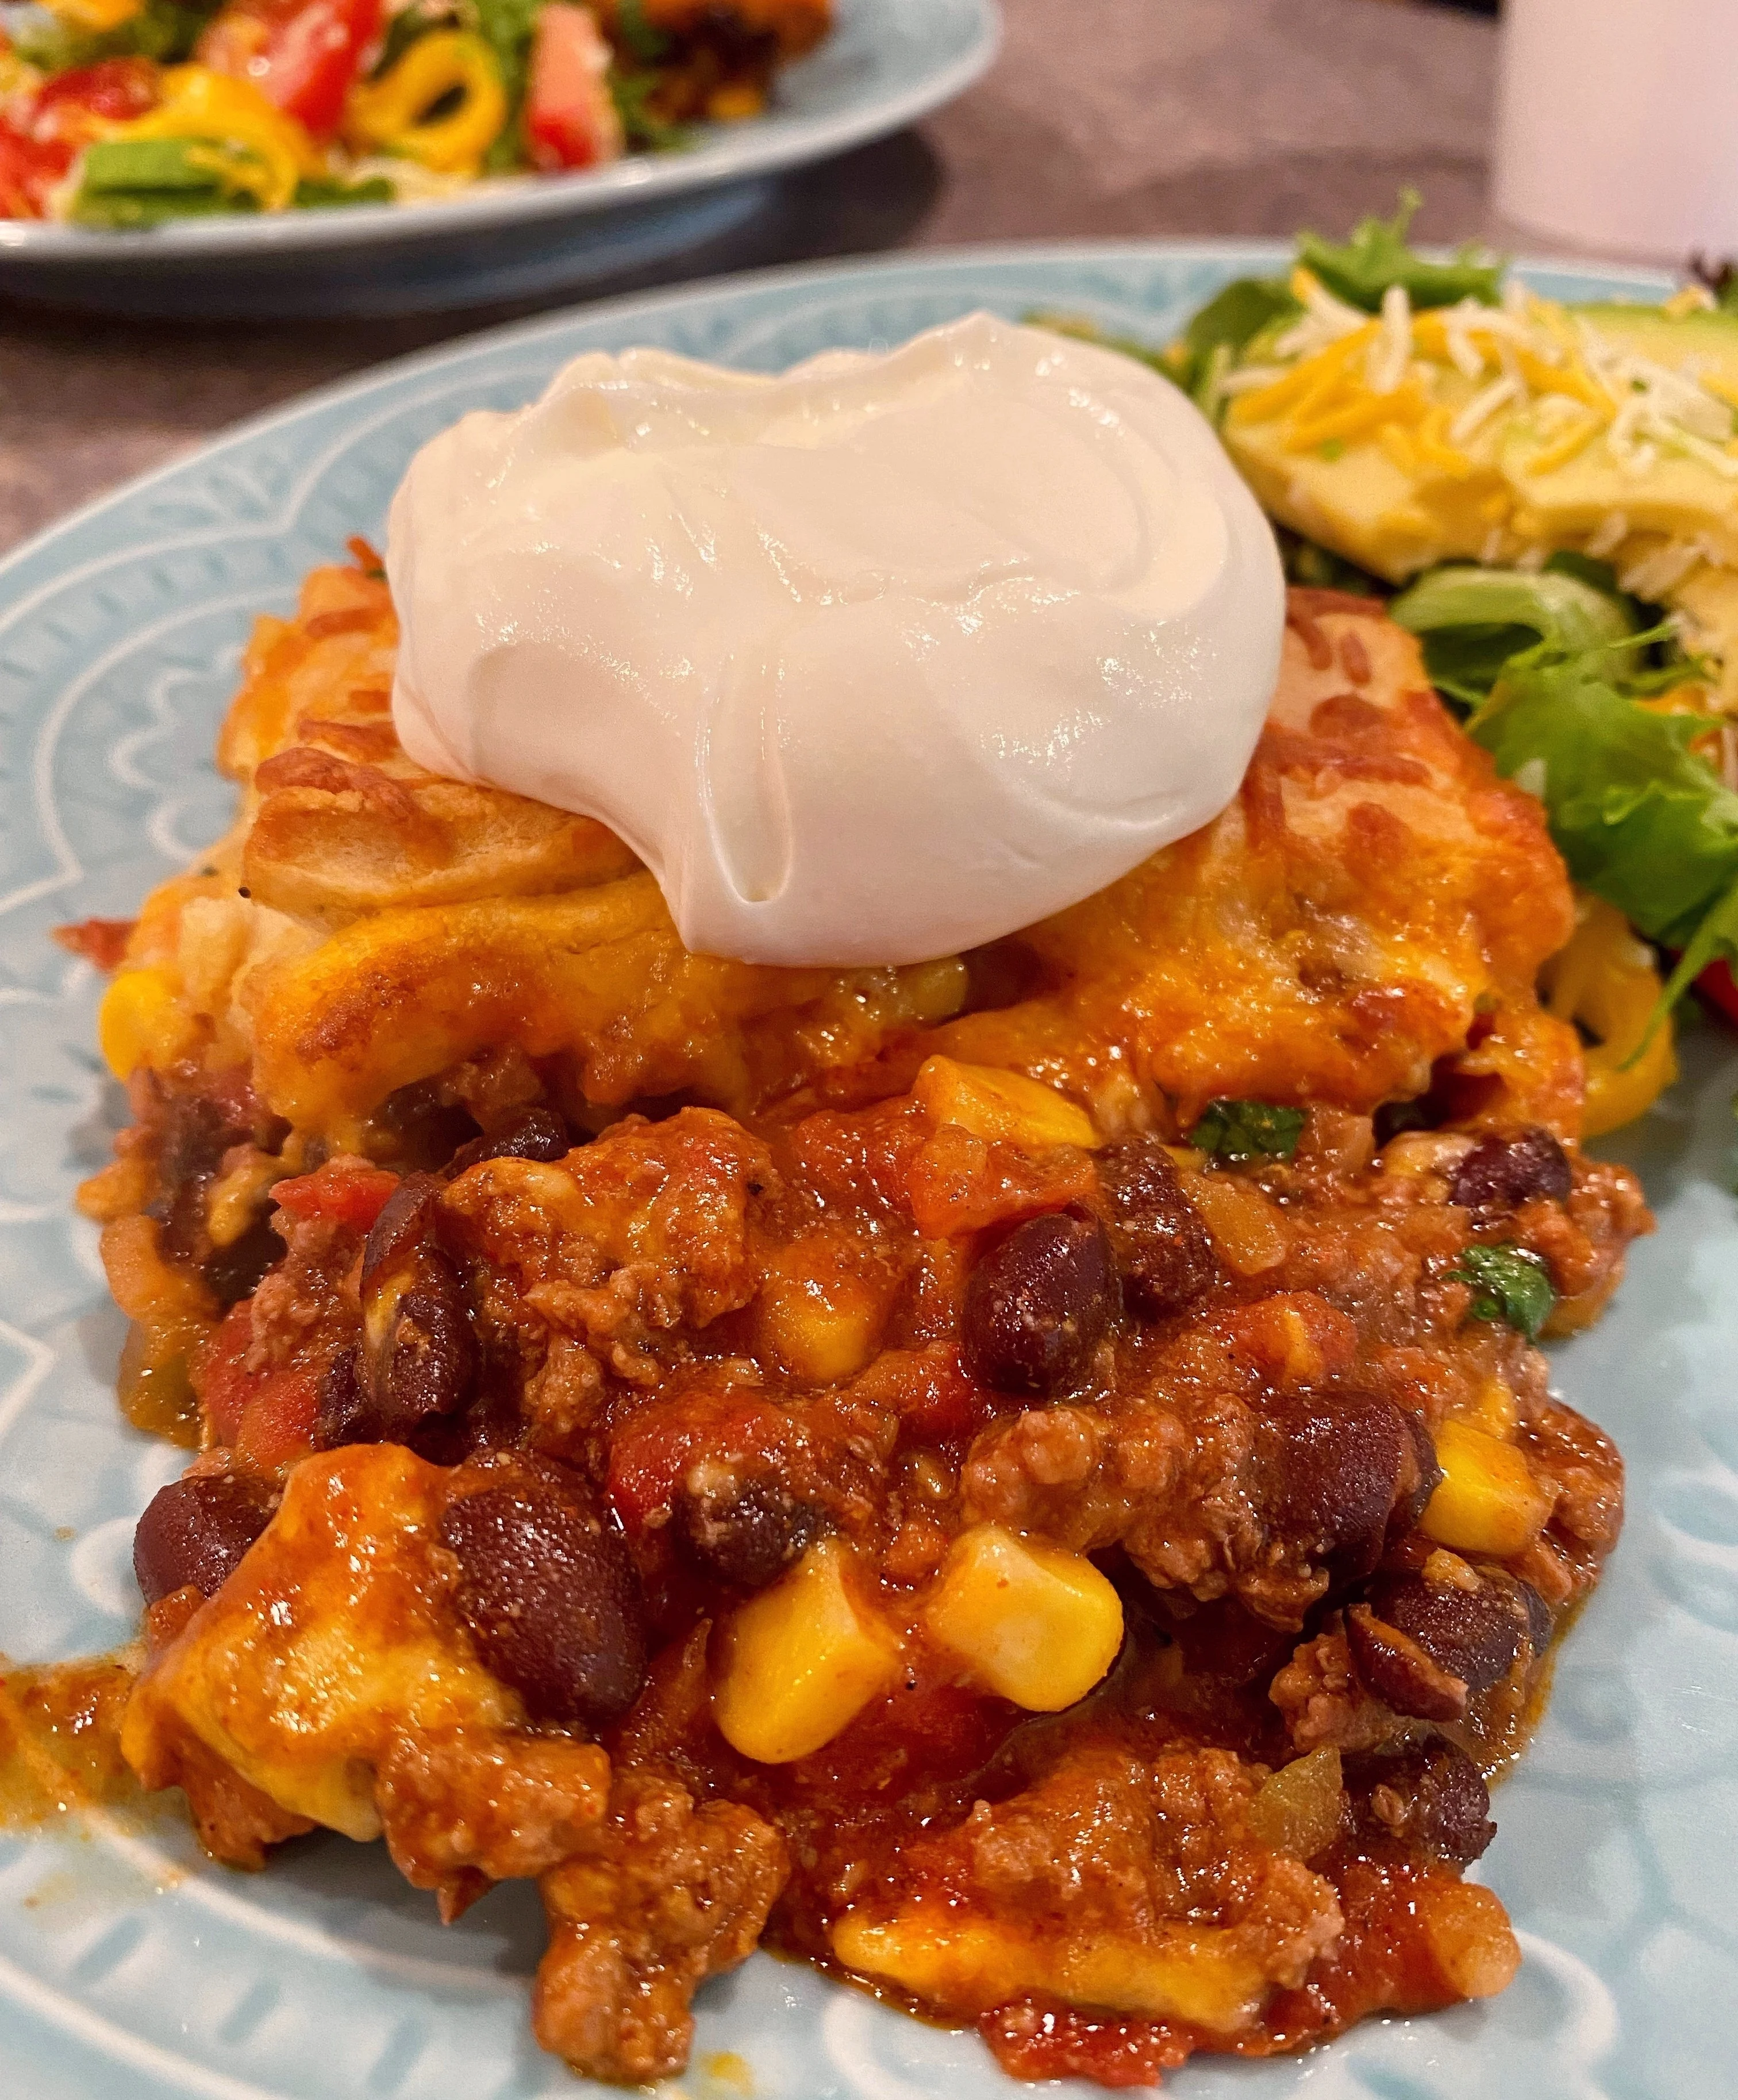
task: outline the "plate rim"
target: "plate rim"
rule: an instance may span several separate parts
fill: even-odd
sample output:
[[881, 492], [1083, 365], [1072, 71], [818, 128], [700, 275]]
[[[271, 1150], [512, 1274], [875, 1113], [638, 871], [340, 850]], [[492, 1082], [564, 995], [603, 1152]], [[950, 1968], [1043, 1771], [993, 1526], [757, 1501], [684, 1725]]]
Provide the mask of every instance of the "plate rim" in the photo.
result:
[[382, 247], [403, 248], [571, 218], [579, 220], [676, 202], [731, 183], [770, 175], [837, 154], [900, 130], [964, 93], [986, 73], [999, 55], [1005, 32], [1000, 0], [948, 0], [966, 33], [961, 49], [897, 91], [883, 91], [832, 113], [805, 117], [776, 109], [686, 153], [627, 155], [605, 170], [524, 178], [448, 199], [412, 205], [377, 205], [260, 215], [238, 214], [179, 221], [143, 232], [104, 232], [54, 222], [0, 219], [0, 287], [10, 271], [68, 271], [117, 262], [148, 274], [171, 274], [178, 264], [264, 264]]
[[[208, 433], [187, 449], [92, 496], [41, 527], [0, 557], [0, 594], [20, 568], [49, 553], [56, 540], [73, 535], [155, 487], [271, 433], [285, 423], [494, 349], [509, 351], [562, 332], [577, 321], [609, 323], [739, 295], [908, 274], [944, 276], [961, 267], [1150, 258], [1203, 262], [1235, 258], [1255, 267], [1277, 267], [1291, 251], [1292, 243], [1268, 236], [1154, 236], [964, 244], [730, 272], [668, 286], [567, 304], [554, 311], [461, 333], [316, 386]], [[1542, 254], [1515, 255], [1508, 267], [1523, 275], [1528, 268], [1575, 271], [1656, 293], [1671, 273], [1660, 268], [1592, 258]], [[11, 624], [20, 608], [0, 603], [0, 629]]]

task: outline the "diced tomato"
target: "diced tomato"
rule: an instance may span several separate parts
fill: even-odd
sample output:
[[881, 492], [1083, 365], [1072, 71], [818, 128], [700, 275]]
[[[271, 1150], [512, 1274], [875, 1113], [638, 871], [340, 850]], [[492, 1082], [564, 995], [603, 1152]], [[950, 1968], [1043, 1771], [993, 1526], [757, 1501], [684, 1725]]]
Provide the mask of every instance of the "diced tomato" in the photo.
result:
[[194, 1377], [213, 1443], [226, 1446], [232, 1445], [246, 1408], [258, 1390], [262, 1376], [246, 1371], [244, 1361], [252, 1338], [250, 1304], [245, 1301], [235, 1306], [201, 1347], [194, 1367]]
[[626, 145], [622, 123], [609, 86], [610, 49], [589, 8], [553, 0], [538, 15], [524, 112], [524, 126], [532, 160], [545, 170], [584, 168], [620, 157]]
[[610, 1449], [608, 1498], [631, 1540], [667, 1519], [689, 1466], [697, 1454], [757, 1456], [779, 1470], [801, 1440], [796, 1425], [782, 1410], [745, 1392], [690, 1393], [651, 1404], [633, 1418], [615, 1437]]
[[382, 0], [231, 0], [201, 36], [196, 52], [198, 61], [215, 71], [252, 82], [279, 108], [296, 119], [315, 138], [330, 137], [339, 127], [348, 94], [381, 30]]
[[126, 121], [145, 114], [160, 100], [159, 70], [150, 60], [138, 57], [118, 57], [64, 72], [50, 77], [37, 92], [35, 106], [38, 120], [32, 127], [39, 137], [42, 133], [42, 119], [51, 111], [59, 109], [109, 121]]
[[64, 179], [74, 155], [71, 145], [57, 140], [41, 142], [24, 135], [10, 126], [0, 122], [0, 218], [35, 218], [46, 216], [51, 192]]
[[1735, 982], [1731, 967], [1724, 960], [1709, 965], [1696, 980], [1696, 989], [1705, 1002], [1729, 1023], [1738, 1026], [1738, 982]]
[[78, 151], [89, 142], [100, 122], [126, 121], [148, 112], [159, 99], [159, 69], [148, 60], [136, 57], [107, 60], [89, 67], [69, 69], [46, 81], [21, 108], [15, 101], [10, 121], [0, 121], [0, 218], [37, 218], [47, 215], [53, 191], [65, 178]]
[[311, 1451], [317, 1412], [320, 1378], [315, 1368], [303, 1365], [276, 1370], [249, 1371], [245, 1361], [253, 1339], [250, 1304], [245, 1302], [234, 1307], [201, 1348], [196, 1367], [196, 1379], [211, 1440], [232, 1450], [242, 1466], [267, 1476], [280, 1471]]
[[311, 1367], [292, 1368], [267, 1375], [244, 1411], [232, 1444], [236, 1459], [245, 1467], [267, 1476], [279, 1472], [311, 1452], [318, 1407], [319, 1378]]
[[328, 1163], [312, 1174], [276, 1182], [271, 1193], [275, 1203], [293, 1216], [301, 1219], [324, 1218], [367, 1233], [398, 1184], [399, 1176], [380, 1168]]

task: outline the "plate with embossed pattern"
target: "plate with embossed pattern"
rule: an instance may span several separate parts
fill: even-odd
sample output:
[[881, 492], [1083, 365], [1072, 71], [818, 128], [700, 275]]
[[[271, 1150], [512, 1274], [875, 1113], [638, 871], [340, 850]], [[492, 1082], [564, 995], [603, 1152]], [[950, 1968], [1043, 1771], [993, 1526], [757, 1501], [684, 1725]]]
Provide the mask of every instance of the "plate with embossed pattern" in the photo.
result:
[[[132, 1635], [131, 1524], [181, 1459], [118, 1420], [111, 1385], [122, 1329], [71, 1191], [105, 1156], [124, 1107], [93, 1049], [97, 976], [48, 940], [56, 922], [131, 913], [148, 887], [224, 827], [231, 796], [210, 757], [252, 615], [290, 608], [300, 576], [357, 532], [379, 534], [390, 493], [415, 448], [467, 408], [522, 404], [576, 353], [644, 342], [752, 369], [778, 368], [825, 347], [884, 346], [971, 309], [1067, 308], [1117, 333], [1159, 341], [1226, 277], [1279, 264], [1279, 250], [1227, 245], [1142, 244], [989, 251], [774, 274], [540, 320], [394, 365], [240, 429], [65, 522], [0, 566], [0, 1648], [43, 1661], [114, 1648]], [[1376, 2100], [1714, 2100], [1733, 2089], [1726, 2013], [1738, 1987], [1738, 1416], [1731, 1108], [1738, 1046], [1709, 1026], [1689, 1026], [1681, 1081], [1643, 1121], [1600, 1147], [1640, 1169], [1660, 1217], [1606, 1319], [1553, 1354], [1559, 1388], [1616, 1436], [1629, 1462], [1628, 1528], [1604, 1581], [1560, 1654], [1551, 1704], [1527, 1758], [1495, 1796], [1499, 1836], [1477, 1869], [1507, 1904], [1526, 1955], [1518, 1982], [1501, 1998], [1421, 2020], [1373, 2022], [1313, 2055], [1257, 2064], [1200, 2058], [1169, 2083], [1179, 2096], [1326, 2094]], [[578, 2089], [530, 2040], [524, 2000], [541, 1940], [534, 1894], [504, 1886], [448, 1931], [378, 1851], [333, 1838], [302, 1845], [254, 1879], [202, 1864], [184, 1828], [170, 1817], [0, 1839], [0, 2091], [20, 2100], [522, 2100]], [[985, 2100], [1012, 2089], [973, 2036], [924, 2027], [805, 1970], [760, 1956], [702, 1990], [688, 2100]], [[1523, 264], [1539, 289], [1565, 298], [1659, 295], [1652, 276]]]

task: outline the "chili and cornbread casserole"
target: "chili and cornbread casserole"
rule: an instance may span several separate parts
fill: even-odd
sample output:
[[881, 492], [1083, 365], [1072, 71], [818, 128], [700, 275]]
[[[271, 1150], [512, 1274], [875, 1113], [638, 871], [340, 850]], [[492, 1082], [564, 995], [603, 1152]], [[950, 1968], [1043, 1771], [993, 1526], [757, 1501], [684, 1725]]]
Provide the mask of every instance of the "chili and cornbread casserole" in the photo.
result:
[[1498, 1898], [1462, 1877], [1492, 1836], [1487, 1780], [1520, 1750], [1558, 1632], [1595, 1582], [1621, 1524], [1621, 1462], [1608, 1439], [1555, 1396], [1533, 1338], [1593, 1320], [1649, 1217], [1633, 1176], [1580, 1154], [1581, 1048], [1534, 993], [1574, 914], [1537, 803], [1500, 780], [1430, 692], [1415, 642], [1365, 600], [1294, 591], [1273, 712], [1239, 796], [1217, 820], [1073, 910], [980, 952], [898, 970], [775, 971], [686, 953], [651, 876], [598, 823], [419, 771], [398, 748], [389, 708], [395, 615], [372, 556], [313, 574], [293, 621], [261, 621], [219, 749], [242, 794], [236, 830], [124, 929], [95, 921], [65, 937], [117, 970], [101, 1014], [104, 1054], [130, 1088], [135, 1121], [82, 1196], [131, 1330], [121, 1379], [130, 1417], [199, 1447], [138, 1531], [148, 1657], [126, 1696], [124, 1754], [148, 1788], [183, 1787], [208, 1851], [241, 1867], [317, 1824], [386, 1845], [451, 1920], [499, 1878], [536, 1877], [550, 1924], [533, 2010], [540, 2042], [592, 2076], [639, 2082], [682, 2067], [695, 1986], [764, 1942], [949, 2022], [974, 2023], [1012, 2073], [1145, 2084], [1198, 2049], [1257, 2055], [1304, 2046], [1380, 2009], [1417, 2012], [1502, 1990], [1520, 1957]]

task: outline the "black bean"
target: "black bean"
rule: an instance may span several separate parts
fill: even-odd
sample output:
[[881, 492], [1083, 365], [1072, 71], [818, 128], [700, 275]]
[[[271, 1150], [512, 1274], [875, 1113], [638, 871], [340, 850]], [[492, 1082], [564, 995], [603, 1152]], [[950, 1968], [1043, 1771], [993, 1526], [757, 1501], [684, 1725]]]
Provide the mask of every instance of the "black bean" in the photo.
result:
[[1336, 1586], [1372, 1573], [1381, 1559], [1396, 1507], [1414, 1493], [1418, 1462], [1414, 1436], [1403, 1412], [1380, 1396], [1348, 1393], [1295, 1405], [1271, 1417], [1263, 1452], [1264, 1503], [1271, 1527], [1304, 1557], [1323, 1564]]
[[1445, 1723], [1465, 1717], [1469, 1689], [1463, 1679], [1445, 1669], [1413, 1639], [1376, 1617], [1369, 1604], [1357, 1604], [1348, 1609], [1345, 1624], [1348, 1648], [1359, 1679], [1365, 1689], [1399, 1714]]
[[202, 1267], [201, 1274], [219, 1305], [227, 1307], [251, 1295], [264, 1277], [286, 1252], [286, 1245], [265, 1215], [258, 1215], [237, 1238], [225, 1247], [214, 1249]]
[[163, 1226], [163, 1244], [167, 1252], [185, 1260], [194, 1259], [209, 1246], [205, 1236], [207, 1194], [226, 1151], [251, 1136], [250, 1127], [205, 1096], [170, 1094], [165, 1096], [156, 1165], [162, 1193], [152, 1208]]
[[264, 1483], [245, 1476], [213, 1475], [180, 1480], [159, 1490], [141, 1516], [135, 1532], [132, 1563], [140, 1590], [148, 1604], [191, 1583], [209, 1598], [220, 1587], [268, 1523], [275, 1503]]
[[172, 1094], [166, 1096], [157, 1154], [158, 1176], [165, 1188], [217, 1172], [224, 1153], [233, 1145], [246, 1141], [251, 1134], [249, 1127], [223, 1111], [209, 1096]]
[[617, 1718], [633, 1704], [645, 1680], [646, 1653], [643, 1604], [625, 1545], [580, 1499], [526, 1479], [511, 1487], [487, 1487], [449, 1504], [441, 1523], [441, 1537], [458, 1561], [457, 1602], [485, 1665], [520, 1693], [535, 1718], [600, 1727]]
[[1502, 1680], [1513, 1667], [1527, 1630], [1524, 1611], [1517, 1600], [1493, 1586], [1467, 1590], [1451, 1583], [1431, 1582], [1416, 1573], [1378, 1576], [1366, 1593], [1372, 1612], [1414, 1642], [1442, 1670], [1464, 1681], [1470, 1691], [1479, 1692]]
[[386, 1135], [392, 1163], [414, 1171], [430, 1171], [443, 1167], [458, 1148], [475, 1136], [479, 1126], [463, 1106], [442, 1100], [438, 1083], [426, 1079], [402, 1087], [387, 1096], [377, 1113], [377, 1121]]
[[1467, 1864], [1480, 1856], [1495, 1833], [1486, 1783], [1476, 1764], [1463, 1750], [1442, 1737], [1433, 1737], [1395, 1751], [1362, 1754], [1348, 1758], [1342, 1769], [1361, 1838], [1397, 1840], [1410, 1850]]
[[359, 1350], [354, 1347], [339, 1351], [322, 1375], [317, 1398], [313, 1446], [317, 1450], [332, 1449], [351, 1444], [381, 1440], [382, 1429], [361, 1377]]
[[485, 1160], [510, 1158], [549, 1162], [562, 1160], [573, 1149], [574, 1140], [565, 1119], [555, 1110], [545, 1106], [532, 1106], [515, 1112], [508, 1120], [461, 1147], [453, 1156], [450, 1171], [456, 1175]]
[[1524, 1621], [1533, 1661], [1536, 1662], [1543, 1657], [1550, 1646], [1554, 1629], [1553, 1614], [1540, 1593], [1530, 1584], [1511, 1577]]
[[387, 1198], [364, 1240], [360, 1288], [366, 1296], [388, 1273], [402, 1266], [413, 1254], [418, 1244], [433, 1235], [435, 1210], [442, 1185], [432, 1175], [420, 1172], [405, 1175]]
[[1133, 1139], [1108, 1147], [1097, 1155], [1100, 1179], [1111, 1207], [1110, 1233], [1121, 1274], [1123, 1301], [1137, 1317], [1150, 1321], [1177, 1311], [1198, 1296], [1214, 1277], [1215, 1265], [1210, 1238], [1202, 1218], [1184, 1193], [1173, 1164], [1162, 1145]]
[[771, 1582], [798, 1556], [821, 1529], [820, 1515], [813, 1505], [798, 1498], [770, 1471], [743, 1475], [723, 1462], [703, 1462], [691, 1468], [676, 1498], [673, 1515], [675, 1536], [686, 1557], [699, 1572], [723, 1584], [754, 1590]]
[[386, 1437], [397, 1440], [425, 1422], [460, 1414], [470, 1401], [476, 1380], [479, 1357], [461, 1286], [452, 1265], [437, 1251], [422, 1250], [417, 1256], [415, 1283], [398, 1294], [387, 1317], [383, 1337], [371, 1355], [371, 1395]]
[[990, 1248], [977, 1263], [966, 1287], [961, 1318], [962, 1358], [970, 1377], [998, 1391], [1049, 1396], [1078, 1388], [1117, 1310], [1117, 1278], [1105, 1229], [1091, 1212], [1073, 1208], [1027, 1219]]
[[479, 1362], [463, 1284], [455, 1267], [435, 1238], [441, 1184], [429, 1174], [405, 1176], [388, 1198], [364, 1242], [360, 1279], [364, 1332], [360, 1371], [374, 1436], [402, 1441], [422, 1423], [457, 1414], [467, 1405], [475, 1387]]
[[1410, 1466], [1403, 1467], [1401, 1489], [1390, 1519], [1387, 1538], [1391, 1544], [1416, 1528], [1444, 1476], [1429, 1431], [1420, 1416], [1402, 1409], [1401, 1418], [1412, 1447]]
[[1492, 1135], [1480, 1139], [1459, 1162], [1450, 1186], [1449, 1201], [1472, 1210], [1490, 1206], [1510, 1207], [1540, 1198], [1561, 1202], [1570, 1194], [1573, 1184], [1569, 1162], [1559, 1142], [1548, 1132], [1535, 1126], [1511, 1136]]

